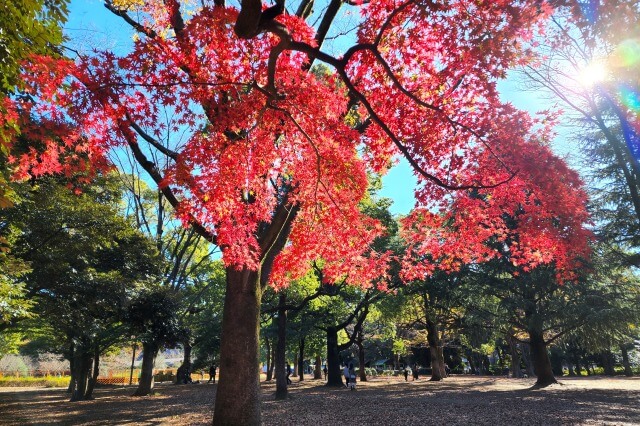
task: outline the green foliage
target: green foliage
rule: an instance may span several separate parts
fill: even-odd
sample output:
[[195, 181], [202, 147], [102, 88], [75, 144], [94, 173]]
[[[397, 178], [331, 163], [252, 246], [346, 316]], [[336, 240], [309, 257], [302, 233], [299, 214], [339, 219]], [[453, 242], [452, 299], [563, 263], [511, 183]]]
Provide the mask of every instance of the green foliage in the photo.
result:
[[12, 92], [18, 83], [17, 77], [19, 72], [21, 62], [33, 54], [57, 54], [56, 46], [63, 42], [63, 37], [61, 25], [66, 21], [68, 11], [67, 6], [68, 0], [16, 0], [2, 3], [0, 17], [0, 92]]
[[176, 346], [182, 339], [185, 331], [181, 326], [178, 319], [178, 311], [179, 305], [176, 299], [170, 290], [163, 288], [149, 288], [141, 291], [131, 302], [126, 315], [126, 321], [131, 327], [131, 332], [135, 334], [137, 339], [144, 342], [153, 342], [159, 345]]

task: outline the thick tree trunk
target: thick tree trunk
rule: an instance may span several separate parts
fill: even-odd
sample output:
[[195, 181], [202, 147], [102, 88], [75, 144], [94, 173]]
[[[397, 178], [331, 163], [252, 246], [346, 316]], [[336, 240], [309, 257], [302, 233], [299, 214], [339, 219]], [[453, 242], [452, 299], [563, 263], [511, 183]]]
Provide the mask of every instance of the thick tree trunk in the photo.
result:
[[316, 355], [315, 364], [314, 375], [314, 379], [322, 379], [322, 360], [320, 355]]
[[237, 270], [229, 266], [226, 270], [226, 290], [223, 316], [219, 379], [215, 403], [213, 425], [261, 425], [260, 404], [259, 361], [259, 319], [262, 290], [259, 273], [247, 269]]
[[153, 376], [155, 362], [159, 349], [159, 345], [155, 342], [143, 342], [143, 356], [141, 368], [141, 373], [137, 389], [132, 396], [147, 396], [152, 393], [154, 386], [154, 374]]
[[432, 370], [430, 381], [441, 381], [443, 378], [442, 371], [443, 369], [440, 363], [440, 358], [438, 353], [438, 349], [440, 345], [439, 338], [439, 334], [437, 324], [431, 321], [427, 321], [427, 338], [429, 346], [431, 366], [431, 372]]
[[305, 338], [301, 337], [299, 341], [299, 350], [298, 365], [299, 377], [299, 381], [304, 381], [304, 356], [305, 342]]
[[622, 361], [624, 369], [624, 373], [626, 377], [631, 377], [633, 376], [633, 372], [631, 366], [629, 358], [628, 349], [627, 345], [621, 343], [620, 347], [622, 356]]
[[93, 399], [92, 394], [98, 379], [99, 375], [100, 352], [99, 345], [96, 344], [94, 349], [93, 364], [93, 372], [86, 391], [84, 400], [88, 400]]
[[532, 359], [531, 346], [529, 345], [523, 345], [522, 348], [522, 357], [524, 361], [526, 370], [526, 374], [530, 377], [536, 376], [535, 375], [534, 367]]
[[365, 368], [365, 356], [363, 340], [363, 334], [360, 330], [357, 335], [356, 344], [358, 348], [359, 372], [359, 378], [361, 382], [366, 382], [367, 378]]
[[440, 369], [441, 376], [444, 378], [448, 377], [447, 376], [444, 359], [444, 348], [442, 343], [442, 339], [440, 338], [439, 340], [440, 344], [437, 351]]
[[84, 342], [75, 348], [74, 355], [75, 385], [72, 392], [71, 401], [81, 401], [85, 399], [90, 372], [93, 358], [89, 342]]
[[279, 305], [277, 321], [277, 339], [275, 361], [276, 390], [275, 397], [276, 400], [281, 400], [286, 399], [288, 392], [287, 380], [286, 341], [287, 311], [285, 308], [286, 302], [286, 295], [284, 291], [280, 293], [279, 300]]
[[182, 364], [178, 369], [176, 375], [176, 384], [183, 384], [187, 382], [187, 379], [191, 373], [192, 366], [191, 359], [192, 346], [188, 338], [183, 341], [183, 348], [184, 352]]
[[326, 332], [327, 334], [327, 370], [328, 368], [327, 386], [340, 387], [344, 385], [342, 380], [338, 347], [338, 336], [336, 327], [331, 326], [327, 328]]
[[536, 330], [529, 330], [531, 354], [534, 368], [534, 372], [537, 378], [535, 386], [540, 387], [545, 387], [557, 383], [557, 381], [553, 373], [546, 343], [544, 340], [542, 333]]

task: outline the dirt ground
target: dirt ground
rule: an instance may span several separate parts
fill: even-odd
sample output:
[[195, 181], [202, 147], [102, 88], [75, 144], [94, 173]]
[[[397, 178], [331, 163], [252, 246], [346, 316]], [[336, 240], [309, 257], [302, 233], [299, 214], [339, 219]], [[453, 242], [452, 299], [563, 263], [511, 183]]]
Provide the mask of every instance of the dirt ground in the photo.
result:
[[[535, 390], [531, 389], [534, 379], [517, 379], [461, 376], [449, 378], [442, 382], [429, 382], [425, 379], [406, 382], [401, 378], [377, 378], [358, 384], [355, 392], [344, 389], [326, 388], [320, 380], [295, 381], [290, 387], [290, 398], [284, 401], [274, 401], [274, 383], [263, 383], [262, 402], [262, 421], [266, 425], [414, 425], [640, 425], [640, 378], [563, 378], [561, 384]], [[217, 386], [205, 383], [189, 385], [157, 384], [155, 396], [139, 398], [130, 397], [134, 388], [108, 387], [96, 389], [96, 400], [71, 403], [62, 389], [0, 388], [0, 425], [198, 425], [211, 423], [213, 401]]]

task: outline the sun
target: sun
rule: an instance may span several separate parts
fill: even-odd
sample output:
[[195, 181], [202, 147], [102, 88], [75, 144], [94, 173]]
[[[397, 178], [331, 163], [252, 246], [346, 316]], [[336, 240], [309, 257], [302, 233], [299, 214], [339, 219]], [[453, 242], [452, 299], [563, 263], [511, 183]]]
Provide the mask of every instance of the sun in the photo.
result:
[[589, 63], [584, 67], [578, 71], [577, 80], [582, 86], [587, 87], [592, 87], [606, 79], [609, 71], [604, 61], [600, 60], [596, 60]]

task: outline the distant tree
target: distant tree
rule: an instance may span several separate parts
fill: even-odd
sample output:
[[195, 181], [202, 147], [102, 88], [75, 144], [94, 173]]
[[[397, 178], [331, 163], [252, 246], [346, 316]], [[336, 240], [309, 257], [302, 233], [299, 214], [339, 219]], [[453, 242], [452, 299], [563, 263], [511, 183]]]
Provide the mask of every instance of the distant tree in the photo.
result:
[[[3, 222], [18, 230], [12, 254], [30, 264], [30, 270], [23, 278], [29, 299], [33, 304], [34, 312], [63, 338], [67, 344], [72, 374], [72, 401], [90, 398], [99, 370], [99, 355], [123, 337], [123, 317], [131, 291], [152, 279], [156, 273], [156, 252], [151, 243], [133, 229], [131, 224], [117, 214], [121, 193], [110, 179], [101, 179], [99, 184], [78, 195], [54, 178], [47, 178], [25, 187], [20, 202], [14, 207], [2, 210]], [[92, 364], [93, 376], [89, 381]]]

